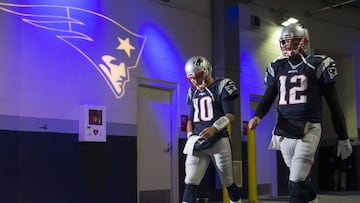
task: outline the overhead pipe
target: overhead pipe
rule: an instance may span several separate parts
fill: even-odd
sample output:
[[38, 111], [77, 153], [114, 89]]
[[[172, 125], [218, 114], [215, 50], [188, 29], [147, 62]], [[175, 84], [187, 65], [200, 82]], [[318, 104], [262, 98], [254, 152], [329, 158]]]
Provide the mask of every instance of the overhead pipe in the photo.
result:
[[347, 0], [349, 1], [345, 1], [340, 3], [333, 4], [329, 6], [322, 8], [311, 11], [305, 12], [310, 15], [314, 13], [320, 12], [326, 10], [336, 8], [340, 6], [341, 6], [357, 1], [355, 0]]

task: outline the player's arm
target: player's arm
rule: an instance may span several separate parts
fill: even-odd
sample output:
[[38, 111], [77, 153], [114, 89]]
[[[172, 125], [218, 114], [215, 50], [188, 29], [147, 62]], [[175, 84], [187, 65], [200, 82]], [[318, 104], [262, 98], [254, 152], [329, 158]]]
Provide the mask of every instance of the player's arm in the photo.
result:
[[191, 108], [188, 121], [187, 122], [186, 130], [187, 132], [187, 136], [188, 138], [193, 135], [193, 123], [194, 109], [192, 106]]
[[337, 151], [337, 156], [341, 156], [342, 160], [347, 158], [351, 155], [352, 151], [352, 147], [349, 140], [346, 127], [345, 117], [339, 102], [336, 89], [334, 83], [327, 83], [323, 86], [322, 91], [325, 99], [329, 107], [331, 114], [331, 118], [335, 131], [338, 136], [339, 142], [338, 140]]
[[187, 123], [186, 130], [187, 128], [187, 137], [191, 137], [189, 136], [193, 135], [193, 125], [192, 120], [188, 120]]
[[235, 118], [235, 113], [234, 100], [232, 99], [226, 99], [222, 101], [223, 112], [224, 110], [225, 115], [221, 117], [213, 123], [212, 127], [216, 129], [217, 132], [222, 130], [226, 128]]
[[189, 119], [188, 119], [186, 128], [187, 134], [187, 138], [188, 138], [193, 135], [193, 122], [194, 112], [195, 110], [193, 104], [193, 99], [192, 101], [193, 95], [193, 89], [190, 87], [188, 90], [186, 101], [186, 102], [190, 107]]
[[226, 115], [222, 116], [215, 121], [212, 126], [206, 128], [198, 135], [203, 138], [207, 138], [212, 136], [216, 134], [218, 132], [226, 128], [235, 118], [235, 106], [234, 99], [237, 97], [228, 97], [226, 98], [221, 101], [223, 111], [225, 114]]
[[214, 122], [213, 127], [214, 127], [218, 130], [216, 131], [220, 131], [226, 128], [230, 123], [234, 121], [235, 117], [235, 99], [237, 98], [237, 94], [236, 96], [230, 96], [223, 99], [221, 103], [222, 105], [223, 113], [224, 111], [225, 115], [221, 117], [216, 121]]
[[229, 119], [229, 123], [231, 123], [235, 118], [235, 98], [237, 97], [229, 97], [227, 98], [222, 100], [222, 108], [226, 118]]
[[207, 134], [211, 136], [220, 131], [224, 130], [235, 118], [235, 101], [238, 96], [237, 88], [232, 80], [231, 80], [227, 78], [222, 80], [222, 83], [225, 84], [221, 89], [221, 107], [224, 114], [224, 115], [219, 118], [214, 122], [212, 126], [204, 131], [203, 131], [205, 136], [206, 136], [206, 132], [207, 130]]
[[249, 129], [254, 130], [260, 122], [263, 117], [268, 113], [271, 108], [272, 104], [276, 98], [277, 96], [277, 91], [276, 86], [267, 86], [263, 97], [260, 101], [257, 107], [254, 115], [252, 119], [250, 120], [248, 125]]
[[326, 83], [322, 88], [323, 95], [329, 107], [329, 109], [331, 113], [331, 118], [335, 131], [338, 136], [339, 140], [343, 140], [348, 139], [348, 137], [346, 125], [345, 118], [344, 114], [339, 102], [336, 89], [335, 87], [335, 83]]

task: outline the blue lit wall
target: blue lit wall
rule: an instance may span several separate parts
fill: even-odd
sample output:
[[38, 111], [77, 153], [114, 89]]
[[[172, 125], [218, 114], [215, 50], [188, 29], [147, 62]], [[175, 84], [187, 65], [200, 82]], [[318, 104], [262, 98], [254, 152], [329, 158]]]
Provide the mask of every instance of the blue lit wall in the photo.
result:
[[[0, 4], [0, 60], [0, 160], [8, 164], [0, 169], [0, 202], [15, 203], [38, 202], [66, 203], [137, 202], [138, 190], [138, 141], [137, 101], [139, 80], [156, 81], [160, 84], [170, 84], [175, 88], [175, 92], [171, 115], [172, 122], [171, 135], [173, 151], [177, 150], [177, 139], [185, 134], [180, 132], [180, 115], [188, 114], [188, 106], [184, 102], [189, 84], [185, 77], [183, 67], [187, 58], [193, 55], [211, 56], [211, 35], [207, 31], [205, 36], [201, 30], [210, 30], [211, 22], [210, 17], [191, 13], [183, 4], [196, 5], [191, 0], [165, 3], [159, 0], [85, 0], [2, 0]], [[83, 104], [106, 106], [107, 134], [107, 142], [78, 142], [80, 106]], [[174, 167], [171, 172], [178, 170], [179, 163], [173, 157]], [[162, 109], [157, 107], [152, 111], [161, 113]], [[188, 31], [194, 27], [200, 28], [192, 32]], [[173, 187], [173, 193], [179, 193]], [[172, 186], [180, 183], [175, 181]], [[177, 152], [171, 155], [177, 156]]]
[[[112, 1], [105, 4], [101, 1], [77, 1], [41, 0], [35, 1], [25, 0], [19, 1], [0, 1], [0, 15], [2, 27], [1, 36], [1, 45], [0, 50], [2, 54], [1, 79], [0, 87], [3, 91], [0, 100], [0, 114], [24, 117], [51, 118], [70, 120], [77, 120], [78, 105], [83, 104], [106, 105], [109, 112], [107, 121], [117, 123], [136, 123], [136, 97], [137, 77], [139, 77], [179, 84], [180, 91], [185, 92], [188, 86], [184, 76], [183, 67], [184, 62], [191, 54], [178, 43], [179, 39], [172, 36], [176, 26], [165, 26], [171, 22], [171, 15], [185, 15], [171, 11], [167, 6], [155, 1], [138, 2], [134, 1]], [[163, 18], [156, 11], [163, 6], [169, 19]], [[188, 112], [186, 106], [182, 106], [180, 111]], [[180, 38], [190, 38], [193, 36], [184, 36]], [[182, 94], [178, 98], [185, 100]]]
[[[148, 68], [144, 70], [144, 75], [151, 78], [158, 78], [164, 80], [168, 80], [169, 78], [173, 78], [174, 75], [171, 73], [179, 74], [174, 78], [181, 79], [180, 80], [184, 79], [184, 75], [182, 74], [184, 62], [179, 49], [176, 45], [174, 41], [170, 38], [169, 34], [155, 22], [149, 22], [141, 26], [140, 34], [148, 37], [148, 42], [149, 46], [144, 49], [143, 60], [144, 66]], [[158, 56], [158, 61], [153, 59]]]

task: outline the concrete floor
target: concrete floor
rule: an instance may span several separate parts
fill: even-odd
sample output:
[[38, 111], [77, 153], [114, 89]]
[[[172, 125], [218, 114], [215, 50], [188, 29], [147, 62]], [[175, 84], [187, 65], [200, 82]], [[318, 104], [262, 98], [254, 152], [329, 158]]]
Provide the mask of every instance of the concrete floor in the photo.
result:
[[[320, 192], [320, 194], [318, 194], [318, 203], [360, 203], [360, 191], [345, 191], [341, 192], [341, 191], [336, 192], [332, 191], [328, 191], [324, 192]], [[258, 197], [258, 201], [254, 202], [251, 202], [246, 199], [243, 199], [242, 203], [289, 203], [288, 197]], [[208, 203], [224, 203], [222, 202], [211, 202], [211, 201]], [[199, 203], [204, 203], [204, 201], [200, 199]]]
[[[359, 191], [355, 191], [353, 192], [334, 192], [318, 194], [318, 203], [360, 203], [360, 193]], [[287, 203], [289, 202], [287, 197], [271, 198], [262, 198], [260, 196], [257, 203]], [[245, 200], [244, 203], [250, 203], [249, 201]]]
[[[320, 194], [318, 197], [318, 202], [321, 203], [359, 203], [360, 201], [360, 195], [349, 195], [345, 196], [331, 195]], [[289, 202], [286, 200], [276, 200], [272, 201], [268, 200], [263, 200], [259, 199], [258, 202], [259, 203], [284, 203]], [[244, 203], [245, 203], [249, 202], [245, 200]]]

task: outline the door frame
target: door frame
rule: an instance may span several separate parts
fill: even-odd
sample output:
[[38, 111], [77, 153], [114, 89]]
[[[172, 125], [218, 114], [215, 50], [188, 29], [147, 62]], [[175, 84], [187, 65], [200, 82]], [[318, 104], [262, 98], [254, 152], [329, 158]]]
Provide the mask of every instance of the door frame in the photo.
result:
[[[179, 85], [176, 83], [167, 81], [155, 80], [147, 78], [137, 77], [136, 95], [139, 87], [144, 87], [156, 89], [160, 89], [168, 91], [171, 93], [171, 99], [170, 108], [172, 109], [171, 114], [171, 128], [170, 126], [171, 135], [170, 140], [172, 144], [170, 154], [171, 182], [170, 187], [171, 185], [170, 192], [170, 198], [171, 202], [179, 202], [179, 172], [178, 155], [178, 137], [180, 126], [179, 127], [180, 118], [178, 101], [179, 97]], [[139, 202], [139, 188], [137, 188], [137, 198]]]

